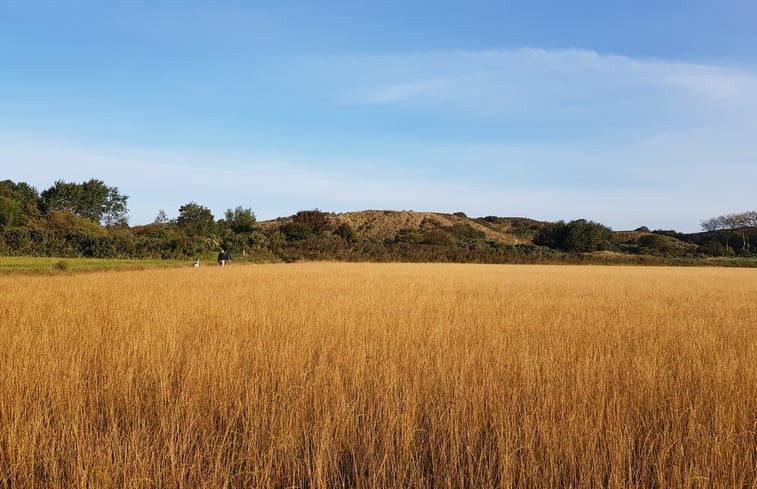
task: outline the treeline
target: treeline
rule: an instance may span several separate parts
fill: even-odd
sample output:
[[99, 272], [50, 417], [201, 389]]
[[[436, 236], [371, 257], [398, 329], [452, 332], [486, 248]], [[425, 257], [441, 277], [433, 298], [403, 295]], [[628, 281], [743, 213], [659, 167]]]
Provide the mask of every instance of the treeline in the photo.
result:
[[[355, 229], [336, 215], [316, 210], [303, 210], [290, 217], [259, 224], [252, 209], [242, 207], [230, 208], [219, 219], [205, 206], [192, 201], [180, 207], [176, 218], [169, 218], [165, 210], [159, 210], [153, 223], [129, 227], [128, 222], [128, 196], [99, 180], [93, 179], [80, 183], [57, 181], [42, 193], [25, 182], [0, 181], [0, 255], [39, 255], [64, 257], [209, 259], [222, 249], [231, 251], [237, 259], [296, 261], [302, 259], [358, 261], [406, 261], [504, 263], [581, 263], [585, 262], [662, 263], [672, 259], [686, 265], [702, 258], [717, 256], [737, 258], [757, 256], [757, 213], [731, 214], [703, 221], [703, 233], [684, 234], [674, 231], [640, 228], [632, 232], [615, 232], [602, 224], [584, 219], [552, 223], [492, 216], [473, 219], [456, 212], [457, 224], [421, 226], [417, 229], [400, 229], [393, 236], [380, 238], [363, 229]], [[492, 237], [486, 229], [514, 236], [521, 244], [506, 244]]]

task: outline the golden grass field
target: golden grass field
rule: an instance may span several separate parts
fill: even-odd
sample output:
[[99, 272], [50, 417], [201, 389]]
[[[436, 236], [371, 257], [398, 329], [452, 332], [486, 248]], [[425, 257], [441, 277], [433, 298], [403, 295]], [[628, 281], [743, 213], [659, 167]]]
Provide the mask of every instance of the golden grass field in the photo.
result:
[[54, 276], [0, 275], [0, 487], [354, 488], [605, 488], [757, 488], [757, 271], [744, 269], [309, 263], [126, 271]]

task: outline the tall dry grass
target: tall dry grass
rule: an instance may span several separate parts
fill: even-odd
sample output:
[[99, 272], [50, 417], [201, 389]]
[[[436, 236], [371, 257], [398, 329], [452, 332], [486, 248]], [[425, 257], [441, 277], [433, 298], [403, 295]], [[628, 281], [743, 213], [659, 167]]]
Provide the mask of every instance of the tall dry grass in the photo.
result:
[[60, 277], [0, 276], [0, 487], [258, 487], [262, 488], [401, 487], [619, 487], [757, 487], [757, 274], [752, 270], [517, 266], [298, 264], [107, 273]]

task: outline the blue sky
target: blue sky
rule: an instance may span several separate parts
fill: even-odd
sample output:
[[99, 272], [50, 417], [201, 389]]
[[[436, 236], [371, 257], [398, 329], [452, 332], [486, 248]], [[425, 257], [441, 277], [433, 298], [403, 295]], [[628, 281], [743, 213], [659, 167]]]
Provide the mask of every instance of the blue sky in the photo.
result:
[[757, 3], [751, 0], [598, 2], [582, 1], [278, 2], [0, 1], [0, 178], [29, 182], [42, 190], [55, 180], [80, 181], [96, 176], [130, 196], [131, 224], [149, 223], [161, 208], [174, 217], [179, 206], [191, 200], [210, 207], [219, 218], [227, 208], [243, 205], [265, 219], [316, 207], [323, 210], [406, 209], [526, 217], [546, 220], [590, 218], [622, 230], [640, 226], [695, 231], [705, 217], [756, 208], [754, 185], [757, 175]]

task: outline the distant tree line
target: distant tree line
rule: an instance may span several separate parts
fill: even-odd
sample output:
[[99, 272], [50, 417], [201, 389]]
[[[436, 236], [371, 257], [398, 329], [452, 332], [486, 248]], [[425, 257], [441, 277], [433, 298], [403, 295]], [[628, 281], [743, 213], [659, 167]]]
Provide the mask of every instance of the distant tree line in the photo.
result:
[[730, 242], [734, 235], [741, 237], [741, 251], [749, 251], [751, 248], [751, 239], [757, 226], [757, 211], [746, 211], [748, 212], [735, 213], [718, 216], [706, 220], [701, 223], [701, 226], [704, 231], [715, 234], [719, 232], [725, 235], [725, 246], [727, 252], [730, 248]]
[[[553, 222], [541, 222], [523, 218], [504, 218], [493, 216], [469, 218], [463, 213], [455, 213], [458, 224], [444, 225], [424, 222], [419, 228], [398, 230], [392, 237], [378, 238], [318, 209], [302, 210], [291, 216], [262, 224], [258, 223], [252, 209], [240, 206], [227, 209], [219, 219], [207, 207], [192, 201], [180, 206], [174, 219], [161, 208], [151, 224], [135, 226], [128, 225], [128, 196], [100, 180], [93, 179], [80, 183], [58, 181], [40, 193], [26, 182], [0, 181], [0, 254], [97, 257], [176, 258], [211, 257], [222, 248], [233, 251], [237, 258], [251, 257], [266, 260], [330, 259], [352, 261], [425, 261], [507, 263], [583, 262], [587, 260], [613, 260], [614, 255], [693, 260], [710, 256], [757, 256], [757, 213], [751, 212], [723, 215], [702, 222], [703, 233], [684, 234], [671, 230], [649, 230], [643, 226], [624, 239], [617, 239], [620, 234], [600, 223], [583, 219]], [[518, 238], [522, 244], [504, 244], [487, 237], [486, 228], [506, 232]]]

